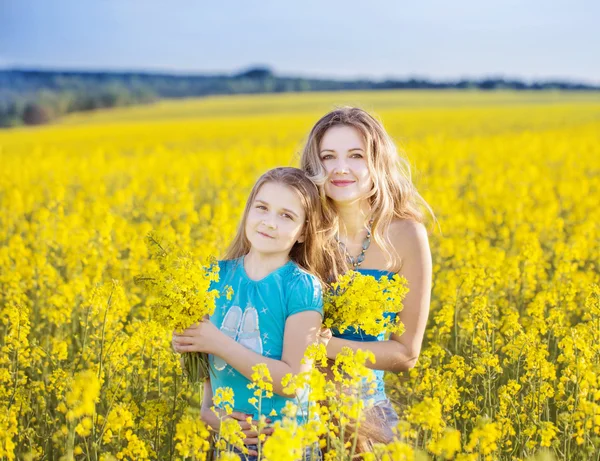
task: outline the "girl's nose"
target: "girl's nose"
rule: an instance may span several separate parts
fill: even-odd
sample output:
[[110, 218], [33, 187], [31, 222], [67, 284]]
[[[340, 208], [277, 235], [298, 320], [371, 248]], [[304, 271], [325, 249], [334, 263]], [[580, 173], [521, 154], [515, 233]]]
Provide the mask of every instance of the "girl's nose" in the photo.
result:
[[276, 227], [275, 220], [271, 217], [267, 218], [266, 218], [262, 221], [262, 225], [266, 226], [264, 227], [272, 228], [274, 229]]

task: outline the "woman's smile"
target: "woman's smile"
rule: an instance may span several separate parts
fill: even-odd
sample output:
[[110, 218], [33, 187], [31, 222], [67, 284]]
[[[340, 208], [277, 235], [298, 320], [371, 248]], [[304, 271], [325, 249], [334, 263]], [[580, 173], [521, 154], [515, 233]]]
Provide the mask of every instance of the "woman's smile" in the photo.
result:
[[334, 186], [341, 187], [345, 187], [355, 183], [357, 181], [351, 180], [346, 180], [336, 179], [332, 179], [331, 182]]

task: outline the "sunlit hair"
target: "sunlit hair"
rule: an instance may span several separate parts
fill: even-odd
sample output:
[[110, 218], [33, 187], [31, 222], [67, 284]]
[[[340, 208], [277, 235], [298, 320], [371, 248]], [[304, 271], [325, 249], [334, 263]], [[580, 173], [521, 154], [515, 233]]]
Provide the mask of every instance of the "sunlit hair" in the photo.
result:
[[305, 172], [297, 168], [287, 167], [280, 167], [268, 171], [259, 178], [252, 189], [246, 204], [243, 215], [236, 234], [223, 259], [230, 260], [240, 258], [250, 251], [251, 245], [245, 233], [247, 217], [256, 197], [262, 186], [268, 183], [275, 183], [283, 185], [296, 192], [301, 202], [306, 215], [306, 220], [302, 232], [305, 240], [301, 243], [296, 241], [289, 254], [290, 259], [307, 271], [319, 277], [323, 284], [327, 284], [335, 280], [339, 272], [344, 270], [344, 263], [335, 238], [335, 230], [332, 224], [334, 213], [330, 210], [325, 210], [317, 186], [310, 180]]
[[[423, 211], [427, 211], [433, 218], [433, 212], [425, 200], [420, 196], [412, 182], [410, 166], [408, 160], [399, 154], [394, 143], [380, 122], [364, 110], [354, 107], [342, 107], [328, 113], [315, 124], [310, 133], [301, 155], [301, 167], [319, 187], [320, 193], [327, 204], [326, 208], [335, 209], [332, 200], [325, 196], [324, 186], [327, 174], [320, 158], [320, 144], [327, 130], [335, 126], [347, 126], [355, 128], [361, 135], [365, 143], [367, 163], [374, 186], [368, 197], [371, 210], [373, 240], [385, 251], [388, 269], [398, 271], [401, 266], [400, 258], [390, 241], [387, 230], [394, 219], [405, 219], [421, 222], [425, 221]], [[339, 219], [336, 215], [333, 224], [337, 229], [339, 225]]]

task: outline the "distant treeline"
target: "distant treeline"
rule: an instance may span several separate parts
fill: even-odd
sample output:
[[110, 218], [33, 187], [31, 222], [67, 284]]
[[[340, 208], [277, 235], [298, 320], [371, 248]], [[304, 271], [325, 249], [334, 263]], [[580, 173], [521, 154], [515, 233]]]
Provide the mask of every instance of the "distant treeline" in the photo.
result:
[[492, 90], [502, 89], [525, 90], [577, 90], [598, 91], [600, 87], [560, 81], [525, 83], [521, 81], [500, 79], [462, 80], [454, 82], [437, 82], [421, 79], [375, 81], [367, 80], [355, 80], [349, 81], [286, 77], [276, 76], [269, 68], [257, 68], [233, 75], [174, 75], [132, 72], [87, 72], [31, 70], [12, 70], [0, 71], [0, 127], [7, 127], [25, 124], [44, 124], [66, 113], [151, 102], [163, 98], [179, 98], [212, 95], [350, 90], [400, 89], [469, 89]]

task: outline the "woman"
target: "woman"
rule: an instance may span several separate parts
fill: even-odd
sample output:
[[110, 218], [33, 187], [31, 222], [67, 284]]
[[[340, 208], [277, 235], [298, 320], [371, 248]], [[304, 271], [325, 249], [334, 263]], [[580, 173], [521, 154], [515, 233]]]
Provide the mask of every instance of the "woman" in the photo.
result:
[[400, 319], [405, 326], [405, 332], [400, 336], [393, 334], [388, 338], [369, 336], [360, 331], [347, 331], [343, 334], [335, 334], [327, 346], [328, 357], [333, 360], [343, 348], [371, 350], [377, 361], [371, 367], [376, 371], [377, 391], [373, 397], [375, 404], [369, 411], [368, 422], [361, 430], [361, 451], [368, 451], [373, 442], [389, 442], [393, 436], [392, 430], [398, 422], [398, 417], [386, 396], [383, 379], [384, 371], [401, 372], [412, 368], [417, 362], [428, 317], [431, 286], [431, 256], [421, 208], [432, 212], [412, 184], [408, 162], [399, 156], [393, 142], [380, 122], [359, 108], [345, 107], [330, 112], [320, 119], [312, 129], [302, 153], [301, 166], [318, 186], [325, 203], [337, 216], [338, 241], [347, 258], [349, 268], [375, 277], [397, 273], [405, 277], [410, 291], [404, 301]]

